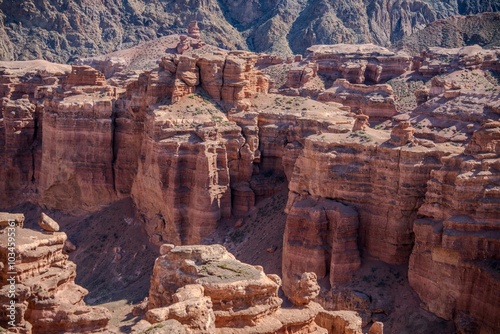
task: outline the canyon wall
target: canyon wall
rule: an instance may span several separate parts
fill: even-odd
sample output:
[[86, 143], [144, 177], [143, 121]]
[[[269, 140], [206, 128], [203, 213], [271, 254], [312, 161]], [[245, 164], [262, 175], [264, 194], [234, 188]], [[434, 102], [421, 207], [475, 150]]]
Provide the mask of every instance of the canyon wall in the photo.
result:
[[6, 259], [7, 253], [11, 253], [7, 246], [8, 234], [12, 234], [11, 225], [3, 224], [10, 221], [16, 224], [15, 230], [16, 258], [13, 270], [6, 265], [0, 271], [2, 282], [7, 282], [11, 278], [15, 284], [15, 327], [8, 324], [11, 319], [7, 316], [11, 313], [8, 308], [12, 299], [9, 294], [11, 285], [6, 283], [0, 290], [0, 299], [2, 303], [0, 325], [18, 333], [76, 333], [80, 332], [93, 333], [106, 330], [111, 314], [106, 308], [87, 306], [83, 300], [88, 291], [82, 287], [75, 284], [76, 266], [73, 262], [68, 261], [68, 255], [63, 251], [67, 238], [64, 232], [55, 232], [49, 233], [22, 228], [23, 215], [7, 214], [3, 213], [1, 217], [4, 229], [0, 230], [0, 255]]
[[415, 244], [410, 260], [408, 277], [411, 285], [423, 301], [423, 307], [445, 319], [452, 319], [465, 331], [494, 331], [499, 328], [498, 313], [499, 297], [497, 292], [499, 287], [498, 267], [500, 242], [498, 212], [500, 178], [499, 173], [499, 145], [500, 135], [498, 122], [487, 122], [480, 130], [476, 131], [464, 154], [446, 159], [442, 167], [432, 172], [424, 202], [418, 212], [419, 218], [414, 222]]
[[[291, 63], [286, 96], [268, 93], [271, 81], [264, 69], [283, 69], [284, 60], [266, 62], [251, 52], [231, 52], [200, 44], [196, 38], [179, 39], [178, 47], [158, 60], [158, 68], [131, 74], [118, 73], [107, 81], [102, 73], [84, 65], [71, 67], [43, 62], [1, 63], [0, 90], [2, 94], [1, 155], [7, 165], [0, 170], [3, 207], [29, 201], [70, 213], [93, 211], [120, 198], [132, 197], [153, 243], [194, 244], [213, 233], [225, 218], [245, 216], [262, 199], [273, 195], [288, 181], [287, 223], [283, 240], [283, 290], [292, 300], [299, 282], [307, 286], [305, 272], [310, 272], [334, 288], [346, 282], [360, 266], [362, 257], [373, 257], [394, 265], [409, 265], [409, 281], [428, 310], [445, 319], [453, 319], [459, 328], [499, 328], [496, 291], [499, 281], [495, 271], [498, 259], [499, 171], [498, 119], [500, 114], [498, 86], [485, 71], [497, 71], [497, 52], [473, 47], [456, 50], [431, 49], [414, 58], [369, 45], [355, 46], [344, 52], [342, 46], [320, 46], [311, 48], [311, 55]], [[407, 113], [399, 113], [394, 103], [396, 94], [388, 84], [373, 84], [400, 77], [411, 68], [430, 82], [416, 90], [418, 107]], [[319, 101], [307, 98], [310, 85], [320, 83], [316, 91]], [[377, 126], [370, 128], [369, 117], [379, 118]], [[367, 115], [351, 113], [359, 109]]]

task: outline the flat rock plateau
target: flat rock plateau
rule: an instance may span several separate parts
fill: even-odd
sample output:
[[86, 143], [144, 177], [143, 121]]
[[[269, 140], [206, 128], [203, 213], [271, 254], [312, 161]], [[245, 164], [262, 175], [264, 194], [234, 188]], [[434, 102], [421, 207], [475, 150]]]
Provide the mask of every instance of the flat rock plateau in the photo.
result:
[[[500, 50], [488, 32], [464, 43], [463, 34], [447, 48], [425, 44], [428, 36], [449, 31], [444, 27], [473, 25], [478, 16], [440, 20], [422, 29], [397, 51], [376, 45], [394, 43], [411, 33], [403, 23], [436, 18], [438, 7], [425, 1], [394, 2], [393, 6], [410, 6], [412, 15], [400, 17], [401, 28], [373, 38], [375, 30], [384, 30], [386, 10], [375, 0], [381, 20], [361, 15], [359, 26], [342, 26], [338, 14], [312, 19], [298, 19], [332, 5], [326, 1], [290, 1], [290, 5], [274, 8], [266, 1], [245, 2], [253, 18], [241, 15], [230, 1], [202, 1], [220, 19], [219, 30], [193, 20], [186, 29], [173, 35], [165, 23], [162, 34], [130, 48], [109, 45], [101, 55], [76, 59], [71, 65], [40, 60], [0, 61], [0, 160], [0, 252], [1, 256], [0, 327], [13, 333], [385, 333], [499, 333], [500, 325]], [[254, 40], [261, 30], [272, 31], [278, 26], [288, 33], [290, 44], [278, 39], [259, 47]], [[336, 44], [323, 44], [317, 32], [325, 21], [346, 33]], [[70, 30], [80, 23], [90, 35], [94, 26], [63, 17], [50, 17], [49, 22]], [[442, 14], [483, 11], [461, 0], [455, 8], [442, 5]], [[36, 17], [38, 4], [2, 2], [0, 8], [26, 10]], [[9, 233], [14, 228], [16, 240], [14, 270], [3, 260], [11, 257]], [[154, 2], [128, 1], [127, 6], [144, 14]], [[226, 31], [234, 31], [225, 37], [244, 51], [223, 49], [220, 40]], [[13, 41], [12, 18], [2, 16], [3, 30]], [[22, 41], [2, 46], [18, 58]], [[299, 45], [295, 35], [307, 31], [314, 37]], [[66, 0], [67, 12], [76, 14], [84, 8]], [[16, 319], [14, 327], [9, 321], [11, 299], [14, 304]], [[115, 17], [103, 15], [100, 24], [115, 24]], [[11, 278], [15, 279], [16, 299], [10, 298]], [[492, 13], [482, 13], [489, 23], [499, 19]], [[259, 51], [285, 50], [284, 56]], [[119, 21], [145, 19], [138, 14]], [[67, 62], [64, 52], [52, 60]], [[350, 10], [363, 10], [355, 0]], [[26, 48], [29, 57], [42, 55]], [[489, 10], [496, 10], [498, 4], [491, 0]], [[102, 14], [97, 6], [90, 18]], [[152, 30], [162, 31], [153, 20]]]

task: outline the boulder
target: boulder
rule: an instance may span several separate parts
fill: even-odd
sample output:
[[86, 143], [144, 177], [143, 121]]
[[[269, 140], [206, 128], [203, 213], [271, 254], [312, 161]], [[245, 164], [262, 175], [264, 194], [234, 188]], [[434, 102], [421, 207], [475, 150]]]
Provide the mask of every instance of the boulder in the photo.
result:
[[44, 230], [50, 232], [58, 232], [60, 227], [59, 227], [58, 223], [54, 221], [54, 220], [44, 213], [42, 212], [40, 216], [38, 221], [38, 225]]

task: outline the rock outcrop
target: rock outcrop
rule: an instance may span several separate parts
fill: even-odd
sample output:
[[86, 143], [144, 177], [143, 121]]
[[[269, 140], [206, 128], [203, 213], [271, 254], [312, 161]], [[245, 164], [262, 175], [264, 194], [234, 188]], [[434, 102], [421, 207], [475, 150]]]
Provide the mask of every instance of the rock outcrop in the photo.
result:
[[104, 74], [93, 68], [89, 66], [77, 66], [73, 65], [71, 72], [68, 76], [66, 80], [66, 85], [70, 88], [74, 86], [102, 86], [106, 85], [106, 80]]
[[39, 169], [41, 157], [41, 148], [40, 144], [41, 132], [41, 107], [32, 99], [36, 96], [42, 97], [46, 94], [50, 94], [60, 86], [71, 70], [71, 66], [50, 63], [42, 60], [14, 63], [8, 62], [0, 62], [1, 70], [0, 95], [3, 99], [1, 109], [2, 119], [0, 123], [0, 155], [5, 163], [0, 170], [0, 178], [5, 181], [0, 183], [0, 200], [6, 206], [25, 201], [33, 200], [36, 192], [36, 183], [39, 179]]
[[[18, 226], [15, 230], [15, 262], [12, 269], [5, 264], [0, 271], [2, 282], [6, 282], [0, 290], [1, 311], [0, 326], [19, 333], [92, 333], [105, 331], [111, 315], [109, 311], [102, 307], [91, 307], [84, 304], [83, 297], [89, 292], [74, 283], [76, 265], [68, 260], [68, 256], [63, 253], [63, 249], [66, 238], [66, 234], [62, 232], [56, 232], [49, 234], [28, 229]], [[0, 230], [0, 255], [6, 260], [10, 252], [7, 241], [10, 230], [9, 227]], [[8, 318], [10, 301], [14, 300], [9, 294], [12, 285], [8, 282], [15, 284], [15, 315], [14, 326], [8, 323], [13, 319]], [[12, 215], [8, 220], [19, 220], [17, 215]]]
[[371, 117], [380, 117], [389, 118], [393, 116], [397, 113], [393, 91], [390, 85], [385, 84], [373, 85], [351, 84], [345, 79], [337, 79], [333, 84], [333, 86], [322, 92], [318, 96], [318, 100], [325, 102], [336, 102], [350, 108], [351, 112], [358, 112], [360, 109], [365, 114]]
[[56, 222], [50, 217], [44, 213], [42, 213], [39, 218], [38, 223], [39, 226], [44, 230], [50, 232], [58, 232], [60, 227], [59, 226], [57, 222]]
[[499, 62], [498, 62], [500, 50], [496, 49], [490, 50], [484, 49], [477, 45], [458, 48], [449, 48], [431, 47], [422, 51], [419, 57], [418, 56], [413, 66], [415, 70], [426, 76], [434, 76], [460, 69], [478, 69], [498, 71], [500, 70]]
[[[281, 281], [277, 275], [266, 275], [261, 268], [242, 263], [220, 245], [200, 246], [175, 246], [166, 244], [161, 247], [161, 255], [156, 261], [151, 283], [148, 308], [145, 318], [149, 323], [159, 323], [171, 319], [178, 321], [195, 333], [287, 333], [291, 331], [298, 333], [327, 333], [315, 323], [315, 318], [321, 308], [318, 304], [311, 302], [309, 297], [301, 301], [302, 309], [280, 309], [281, 301], [277, 294]], [[314, 278], [310, 274], [306, 278]], [[144, 321], [140, 326], [145, 327]]]
[[405, 120], [400, 120], [396, 126], [392, 128], [391, 133], [391, 137], [390, 142], [395, 146], [403, 146], [408, 144], [412, 144], [416, 141], [414, 139], [414, 135], [415, 129], [411, 125], [409, 121]]
[[362, 328], [362, 323], [361, 319], [356, 312], [350, 311], [320, 311], [316, 318], [316, 322], [322, 327], [327, 329], [329, 334], [359, 334], [363, 333]]
[[342, 78], [353, 84], [374, 83], [382, 83], [390, 79], [399, 76], [411, 68], [411, 57], [403, 52], [394, 53], [385, 48], [371, 44], [352, 45], [344, 44], [336, 45], [316, 45], [307, 49], [307, 57], [318, 64], [318, 73], [333, 80]]
[[[410, 257], [409, 282], [422, 300], [424, 308], [445, 319], [453, 319], [459, 330], [493, 332], [500, 327], [498, 316], [499, 297], [498, 292], [500, 281], [496, 268], [498, 264], [498, 250], [500, 246], [499, 225], [499, 190], [500, 185], [499, 166], [500, 162], [498, 144], [500, 137], [498, 122], [490, 122], [474, 133], [472, 142], [468, 145], [465, 154], [447, 159], [443, 167], [432, 172], [424, 202], [418, 212], [420, 218], [414, 222], [415, 246]], [[464, 314], [470, 315], [473, 320], [463, 322]]]
[[302, 197], [298, 194], [290, 193], [287, 211], [288, 215], [283, 244], [283, 289], [286, 295], [293, 301], [299, 301], [303, 292], [297, 289], [297, 281], [300, 286], [307, 277], [302, 277], [304, 270], [310, 270], [320, 278], [329, 277], [330, 284], [334, 285], [349, 280], [351, 273], [360, 267], [360, 260], [357, 242], [359, 223], [358, 213], [351, 207], [346, 206], [338, 202], [326, 199], [316, 200], [307, 196]]
[[[371, 129], [365, 133], [339, 134], [330, 134], [322, 138], [317, 135], [306, 138], [303, 152], [297, 160], [293, 175], [289, 185], [289, 221], [293, 217], [294, 203], [302, 196], [330, 199], [353, 206], [359, 212], [359, 232], [363, 249], [369, 254], [390, 263], [406, 263], [412, 248], [412, 224], [426, 191], [426, 183], [430, 178], [431, 171], [440, 167], [440, 158], [450, 154], [448, 148], [403, 147], [391, 148], [381, 144], [389, 139], [386, 134]], [[300, 210], [309, 210], [315, 207], [318, 201], [310, 200], [310, 205], [303, 205]], [[292, 228], [285, 235], [285, 240], [296, 233]], [[356, 241], [355, 225], [353, 223], [351, 236]], [[302, 263], [294, 260], [292, 254], [288, 260], [292, 263]], [[327, 272], [323, 270], [318, 276], [323, 277]], [[331, 282], [335, 283], [335, 276], [331, 276]], [[355, 211], [347, 216], [357, 216]], [[284, 258], [288, 256], [285, 249]], [[345, 218], [338, 221], [346, 222]], [[380, 198], [386, 199], [381, 203]], [[318, 236], [317, 232], [311, 234]]]
[[[497, 329], [495, 293], [485, 296], [473, 287], [484, 285], [489, 292], [497, 288], [498, 280], [490, 269], [495, 268], [498, 226], [498, 134], [500, 109], [496, 79], [482, 69], [496, 69], [494, 49], [485, 56], [477, 47], [461, 50], [442, 75], [417, 92], [420, 104], [412, 112], [394, 116], [393, 93], [383, 82], [409, 69], [410, 57], [370, 45], [354, 46], [316, 46], [306, 58], [277, 59], [244, 51], [232, 52], [207, 45], [176, 52], [179, 35], [169, 38], [169, 47], [152, 70], [114, 74], [109, 78], [88, 67], [72, 67], [41, 62], [1, 63], [0, 86], [2, 117], [0, 121], [0, 154], [6, 166], [0, 169], [0, 201], [6, 207], [27, 201], [66, 212], [90, 211], [121, 198], [131, 197], [152, 241], [182, 245], [205, 242], [229, 217], [243, 220], [261, 199], [274, 195], [290, 182], [283, 250], [283, 290], [297, 304], [307, 303], [318, 293], [313, 277], [334, 289], [343, 285], [360, 266], [360, 253], [394, 265], [410, 265], [410, 281], [428, 310], [461, 324], [470, 315], [470, 325]], [[224, 328], [232, 332], [231, 314], [241, 311], [243, 323], [256, 327], [261, 316], [273, 322], [265, 331], [287, 330], [311, 324], [316, 307], [312, 302], [301, 312], [280, 308], [276, 295], [278, 278], [265, 276], [256, 267], [248, 272], [258, 278], [255, 301], [249, 302], [225, 283], [220, 286], [230, 295], [226, 295], [191, 272], [205, 260], [174, 257], [181, 248], [163, 255], [185, 269], [189, 281], [169, 288], [168, 298], [177, 293], [176, 301], [152, 294], [151, 303], [157, 311], [150, 312], [147, 320], [161, 324], [170, 321], [189, 330], [204, 331]], [[270, 78], [256, 67], [259, 63], [284, 83], [288, 79], [290, 96], [268, 94]], [[373, 127], [368, 124], [368, 115], [348, 113], [357, 108], [374, 116]], [[124, 63], [138, 63], [144, 53], [138, 52]], [[238, 310], [222, 301], [217, 294], [232, 299]], [[325, 103], [304, 97], [315, 94], [325, 97]], [[226, 259], [224, 251], [213, 251]], [[409, 80], [406, 74], [397, 80]]]

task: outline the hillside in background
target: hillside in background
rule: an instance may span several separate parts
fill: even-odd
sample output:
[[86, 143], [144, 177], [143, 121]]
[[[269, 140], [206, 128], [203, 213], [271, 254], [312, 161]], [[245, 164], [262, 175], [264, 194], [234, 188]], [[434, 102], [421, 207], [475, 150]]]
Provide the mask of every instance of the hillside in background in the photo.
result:
[[[422, 29], [432, 22], [456, 15], [466, 15], [500, 10], [500, 0], [479, 1], [463, 0], [432, 1], [426, 0], [403, 1], [399, 0], [355, 0], [349, 1], [327, 0], [282, 0], [278, 1], [264, 0], [178, 0], [174, 1], [156, 0], [87, 0], [83, 1], [69, 0], [44, 0], [10, 1], [0, 0], [0, 60], [24, 60], [40, 58], [52, 61], [67, 63], [75, 59], [103, 54], [133, 46], [141, 42], [176, 33], [184, 33], [190, 20], [198, 20], [203, 33], [202, 38], [208, 43], [229, 49], [242, 49], [283, 54], [302, 53], [308, 47], [315, 44], [358, 43], [372, 43], [385, 46], [390, 46]], [[484, 42], [484, 38], [477, 39], [473, 37], [463, 43]], [[498, 26], [497, 20], [490, 25], [493, 34]], [[491, 44], [490, 40], [485, 40], [486, 45]]]
[[496, 46], [500, 46], [500, 36], [497, 31], [500, 31], [500, 13], [481, 13], [481, 14], [466, 16], [455, 16], [433, 22], [423, 29], [416, 32], [407, 38], [397, 43], [397, 46], [401, 46], [412, 53], [417, 53], [426, 48], [436, 46], [448, 48], [454, 48], [477, 44], [488, 48]]

